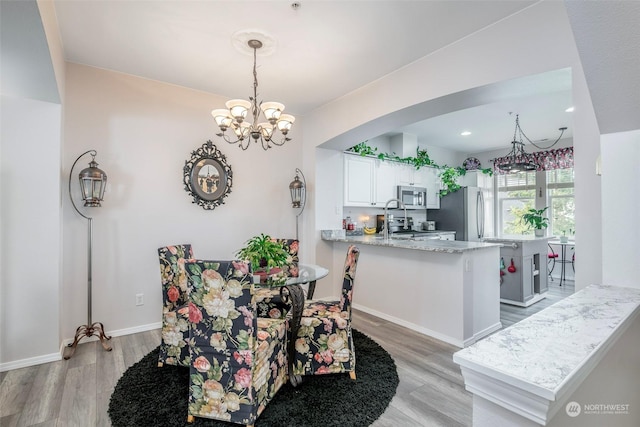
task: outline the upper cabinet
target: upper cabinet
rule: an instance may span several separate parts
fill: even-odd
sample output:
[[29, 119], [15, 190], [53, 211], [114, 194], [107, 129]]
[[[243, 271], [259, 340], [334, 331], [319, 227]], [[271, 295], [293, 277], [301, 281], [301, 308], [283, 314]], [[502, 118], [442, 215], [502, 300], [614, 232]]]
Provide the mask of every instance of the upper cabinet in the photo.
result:
[[419, 170], [423, 175], [423, 182], [426, 184], [422, 185], [427, 189], [427, 209], [440, 209], [440, 194], [439, 196], [441, 185], [438, 168], [430, 167], [424, 167]]
[[458, 182], [461, 186], [472, 187], [477, 187], [485, 189], [493, 189], [493, 175], [485, 174], [481, 171], [477, 170], [470, 170], [472, 171], [467, 171], [465, 175], [461, 177]]
[[397, 186], [410, 186], [423, 187], [427, 189], [427, 209], [437, 209], [441, 206], [439, 197], [440, 183], [437, 169], [432, 167], [423, 167], [416, 170], [414, 166], [397, 162], [344, 153], [344, 206], [375, 207], [383, 208], [388, 200], [397, 197]]
[[424, 170], [426, 168], [416, 169], [414, 166], [400, 163], [396, 164], [397, 172], [397, 185], [408, 186], [426, 187], [427, 182], [425, 181], [426, 177]]
[[388, 200], [396, 197], [395, 191], [396, 183], [396, 171], [393, 164], [373, 158], [345, 154], [344, 159], [344, 206], [355, 206], [370, 207], [372, 206], [383, 207]]

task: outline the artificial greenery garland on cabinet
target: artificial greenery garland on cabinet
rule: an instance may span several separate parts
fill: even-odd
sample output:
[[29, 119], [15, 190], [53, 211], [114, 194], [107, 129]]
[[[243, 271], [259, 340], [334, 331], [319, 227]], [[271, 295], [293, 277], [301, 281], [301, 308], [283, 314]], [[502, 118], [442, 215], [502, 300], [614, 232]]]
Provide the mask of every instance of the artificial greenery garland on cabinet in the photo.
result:
[[[367, 145], [366, 141], [355, 145], [347, 150], [365, 156], [374, 156], [381, 160], [388, 160], [413, 165], [417, 170], [424, 166], [431, 166], [440, 170], [439, 176], [443, 187], [439, 192], [440, 197], [458, 190], [462, 187], [457, 182], [458, 178], [465, 175], [467, 171], [464, 167], [453, 167], [445, 165], [438, 165], [430, 158], [426, 150], [417, 149], [416, 157], [400, 157], [395, 154], [381, 153], [377, 152], [377, 147], [371, 147]], [[493, 172], [490, 167], [483, 169], [479, 169], [480, 172], [491, 176]]]

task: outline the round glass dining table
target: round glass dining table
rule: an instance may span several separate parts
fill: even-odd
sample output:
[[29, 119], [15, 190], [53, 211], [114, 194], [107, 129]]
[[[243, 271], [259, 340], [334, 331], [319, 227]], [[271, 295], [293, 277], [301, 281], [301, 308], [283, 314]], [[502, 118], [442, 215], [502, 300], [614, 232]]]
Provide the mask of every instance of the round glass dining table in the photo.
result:
[[309, 284], [308, 290], [306, 296], [307, 299], [312, 299], [315, 289], [316, 281], [328, 275], [328, 269], [314, 264], [298, 264], [299, 272], [298, 277], [289, 277], [286, 282], [286, 285], [303, 284]]

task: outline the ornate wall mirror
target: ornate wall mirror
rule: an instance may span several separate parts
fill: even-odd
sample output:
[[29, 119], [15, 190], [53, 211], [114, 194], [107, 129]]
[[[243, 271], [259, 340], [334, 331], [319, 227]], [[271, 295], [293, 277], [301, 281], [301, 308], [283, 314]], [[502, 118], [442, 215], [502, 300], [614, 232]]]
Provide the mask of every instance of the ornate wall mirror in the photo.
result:
[[185, 185], [185, 189], [193, 198], [192, 202], [201, 206], [206, 210], [212, 210], [216, 207], [224, 203], [224, 199], [231, 192], [232, 180], [232, 171], [230, 166], [226, 162], [226, 156], [221, 153], [213, 143], [209, 140], [199, 148], [191, 153], [191, 159], [186, 161], [183, 171], [183, 181]]

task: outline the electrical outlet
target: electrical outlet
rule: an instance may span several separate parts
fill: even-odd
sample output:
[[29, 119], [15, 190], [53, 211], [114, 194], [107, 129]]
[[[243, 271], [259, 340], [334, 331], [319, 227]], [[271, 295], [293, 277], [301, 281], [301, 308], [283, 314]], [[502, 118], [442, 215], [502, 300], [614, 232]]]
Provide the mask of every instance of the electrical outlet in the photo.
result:
[[138, 294], [136, 294], [136, 306], [140, 306], [144, 305], [144, 294], [140, 293]]

